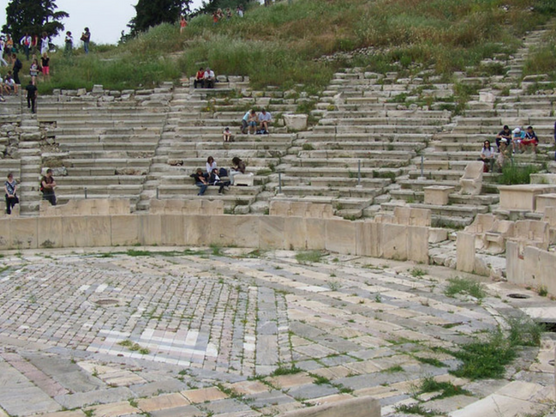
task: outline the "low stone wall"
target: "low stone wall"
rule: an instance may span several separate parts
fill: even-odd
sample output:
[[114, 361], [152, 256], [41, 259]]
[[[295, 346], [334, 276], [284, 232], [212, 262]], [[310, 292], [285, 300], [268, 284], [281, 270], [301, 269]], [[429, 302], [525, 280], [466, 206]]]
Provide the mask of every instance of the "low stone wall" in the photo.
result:
[[508, 241], [506, 245], [507, 262], [506, 267], [506, 273], [508, 282], [523, 286], [532, 287], [538, 289], [542, 287], [546, 289], [550, 295], [556, 295], [556, 276], [554, 273], [554, 268], [556, 264], [556, 253], [550, 252], [531, 246], [525, 247], [521, 253], [519, 243]]
[[0, 249], [32, 249], [45, 248], [141, 245], [196, 246], [216, 245], [266, 249], [309, 250], [327, 250], [331, 252], [428, 263], [428, 228], [364, 221], [354, 222], [342, 219], [337, 219], [267, 216], [197, 215], [175, 214], [141, 214], [123, 215], [67, 216], [20, 218], [0, 218]]

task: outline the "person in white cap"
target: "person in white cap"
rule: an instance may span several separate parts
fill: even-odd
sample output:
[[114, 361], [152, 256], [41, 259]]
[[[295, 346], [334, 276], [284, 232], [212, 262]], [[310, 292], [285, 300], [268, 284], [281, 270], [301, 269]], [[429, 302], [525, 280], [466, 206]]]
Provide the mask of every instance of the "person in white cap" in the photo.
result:
[[521, 141], [525, 138], [525, 132], [521, 130], [521, 128], [520, 127], [516, 127], [513, 131], [512, 140], [511, 146], [513, 147], [513, 153], [515, 153], [516, 149], [519, 149], [521, 145]]

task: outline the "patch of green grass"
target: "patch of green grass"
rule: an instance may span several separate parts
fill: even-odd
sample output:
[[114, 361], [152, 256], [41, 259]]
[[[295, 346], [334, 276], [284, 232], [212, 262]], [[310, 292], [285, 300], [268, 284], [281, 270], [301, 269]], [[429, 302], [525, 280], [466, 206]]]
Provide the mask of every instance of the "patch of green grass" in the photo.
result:
[[405, 370], [399, 365], [395, 365], [388, 368], [381, 371], [381, 372], [386, 373], [393, 373], [402, 372]]
[[422, 363], [428, 364], [439, 368], [446, 367], [446, 364], [439, 360], [434, 358], [430, 358], [424, 357], [415, 356], [415, 359]]
[[329, 384], [330, 384], [331, 380], [323, 376], [310, 374], [312, 375], [310, 376], [314, 378], [314, 383], [318, 385]]
[[544, 286], [540, 286], [538, 290], [538, 294], [543, 297], [546, 297], [548, 295], [548, 291], [546, 287]]
[[516, 317], [509, 317], [505, 319], [509, 327], [508, 332], [508, 337], [509, 343], [513, 346], [532, 346], [536, 347], [540, 346], [542, 333], [547, 330], [544, 325], [536, 322], [527, 316], [524, 315]]
[[271, 373], [271, 376], [278, 376], [296, 374], [304, 371], [302, 369], [295, 366], [289, 367], [291, 368], [281, 367], [281, 366], [275, 370]]
[[417, 404], [407, 405], [403, 404], [395, 407], [396, 411], [404, 413], [413, 414], [415, 414], [427, 417], [432, 416], [437, 416], [442, 414], [424, 408], [422, 404]]
[[519, 165], [512, 163], [508, 163], [503, 166], [501, 175], [498, 176], [497, 180], [499, 184], [507, 185], [524, 184], [530, 184], [530, 175], [539, 172], [539, 168], [533, 165]]
[[427, 274], [427, 271], [423, 269], [416, 267], [414, 267], [410, 272], [413, 277], [421, 277]]
[[458, 294], [466, 294], [476, 298], [481, 299], [485, 297], [486, 293], [482, 284], [473, 280], [456, 277], [448, 279], [449, 284], [444, 292], [444, 294], [450, 297], [453, 297]]
[[427, 377], [422, 380], [420, 385], [418, 394], [424, 393], [437, 392], [442, 392], [437, 396], [433, 399], [440, 399], [454, 396], [459, 395], [471, 395], [471, 393], [464, 389], [459, 386], [455, 385], [450, 382], [440, 382], [436, 381], [433, 377]]
[[307, 251], [305, 252], [300, 252], [296, 253], [295, 258], [296, 259], [298, 263], [306, 265], [308, 264], [321, 262], [322, 258], [326, 255], [323, 252], [319, 251]]
[[210, 246], [210, 250], [211, 248], [212, 255], [217, 256], [223, 256], [222, 248], [220, 246], [213, 244], [211, 245]]
[[456, 376], [473, 380], [482, 379], [499, 379], [503, 377], [505, 372], [505, 366], [512, 362], [516, 356], [516, 350], [500, 331], [492, 334], [488, 340], [483, 342], [475, 342], [461, 346], [461, 350], [450, 353], [463, 363], [455, 370], [450, 373]]
[[309, 143], [305, 143], [304, 145], [303, 143], [302, 150], [306, 151], [310, 151], [314, 150], [314, 149], [313, 145]]

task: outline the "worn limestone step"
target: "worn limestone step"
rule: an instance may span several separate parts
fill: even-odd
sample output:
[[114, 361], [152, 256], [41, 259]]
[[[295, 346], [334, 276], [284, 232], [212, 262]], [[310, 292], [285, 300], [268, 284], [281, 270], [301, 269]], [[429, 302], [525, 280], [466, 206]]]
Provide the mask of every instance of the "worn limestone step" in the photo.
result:
[[297, 196], [301, 197], [310, 195], [319, 196], [366, 199], [371, 200], [376, 196], [382, 193], [382, 189], [376, 188], [341, 187], [334, 187], [306, 185], [285, 185], [281, 188], [283, 194], [289, 196]]
[[352, 158], [330, 158], [332, 159], [320, 158], [303, 159], [297, 158], [286, 158], [287, 162], [294, 167], [303, 168], [323, 168], [321, 167], [336, 168], [343, 167], [348, 172], [357, 172], [358, 166], [358, 161], [361, 161], [361, 168], [397, 168], [408, 165], [412, 155], [406, 155], [406, 157], [402, 159], [395, 159], [394, 157], [386, 159], [386, 157], [369, 159], [371, 158], [360, 159]]

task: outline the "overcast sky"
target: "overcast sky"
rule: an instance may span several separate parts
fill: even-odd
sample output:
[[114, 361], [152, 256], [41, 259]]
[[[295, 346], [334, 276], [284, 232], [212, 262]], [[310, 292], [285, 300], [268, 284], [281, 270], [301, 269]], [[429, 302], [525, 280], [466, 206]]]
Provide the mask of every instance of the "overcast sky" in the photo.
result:
[[[62, 21], [65, 26], [65, 30], [71, 31], [75, 40], [78, 40], [85, 27], [89, 27], [92, 35], [92, 41], [99, 43], [116, 43], [119, 39], [122, 30], [128, 31], [127, 24], [135, 15], [135, 10], [133, 6], [137, 4], [137, 0], [55, 0], [59, 10], [65, 11], [71, 16]], [[9, 0], [0, 0], [0, 27], [6, 23], [6, 18], [5, 13]], [[202, 4], [202, 0], [194, 0], [191, 8], [194, 9], [198, 7]], [[62, 44], [63, 40], [55, 38], [54, 43], [58, 44]]]

